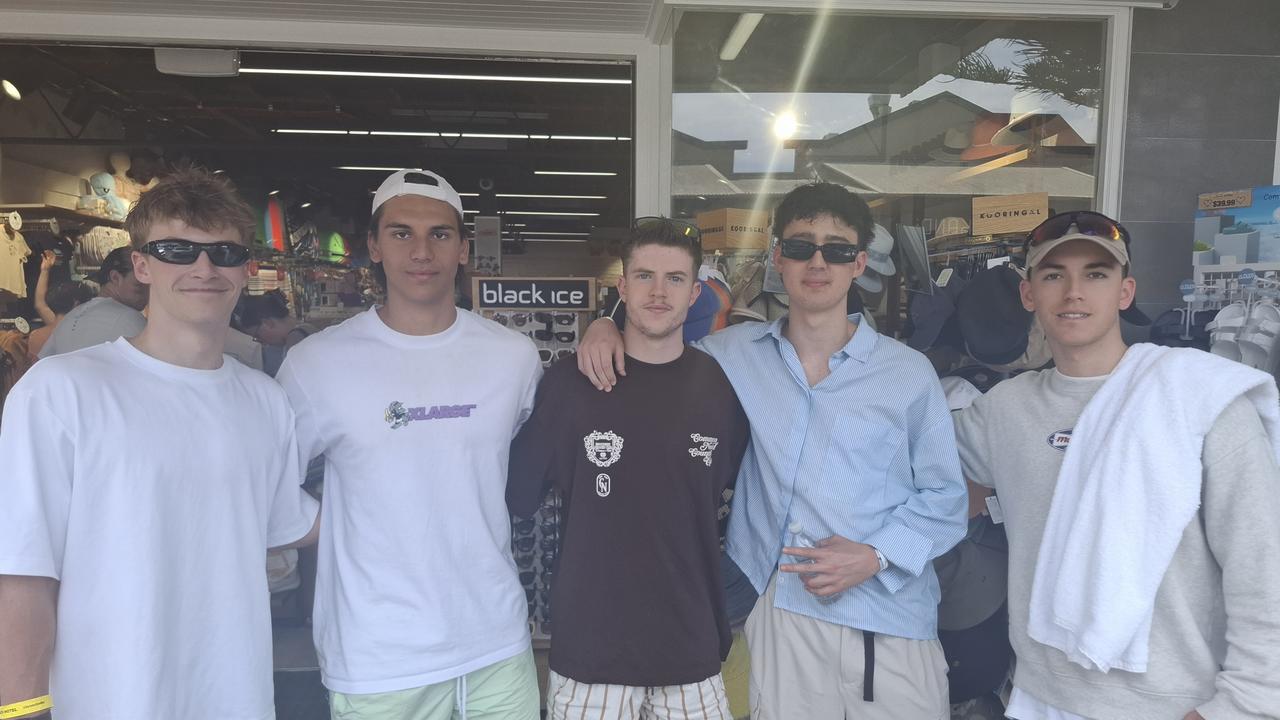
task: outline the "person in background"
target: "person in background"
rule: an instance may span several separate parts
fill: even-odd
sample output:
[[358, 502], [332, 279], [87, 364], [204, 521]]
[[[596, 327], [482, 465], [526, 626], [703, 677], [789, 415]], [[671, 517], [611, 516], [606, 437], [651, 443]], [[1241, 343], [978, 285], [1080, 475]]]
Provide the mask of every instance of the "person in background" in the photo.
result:
[[243, 298], [238, 318], [239, 329], [252, 336], [264, 346], [264, 370], [274, 377], [289, 349], [305, 338], [316, 332], [312, 326], [298, 321], [290, 311], [289, 305], [284, 293], [279, 290], [273, 290], [260, 295], [247, 295]]
[[132, 249], [127, 246], [113, 249], [105, 258], [93, 278], [100, 285], [97, 297], [70, 310], [53, 331], [39, 352], [37, 357], [44, 358], [93, 346], [123, 337], [130, 338], [140, 333], [147, 323], [141, 311], [147, 306], [149, 286], [135, 276], [131, 257]]
[[42, 256], [40, 271], [33, 296], [34, 307], [44, 325], [32, 331], [28, 337], [28, 358], [33, 364], [39, 357], [39, 353], [60, 321], [75, 307], [92, 299], [93, 295], [84, 284], [77, 282], [64, 282], [55, 284], [50, 288], [50, 272], [58, 259], [53, 251], [45, 251]]

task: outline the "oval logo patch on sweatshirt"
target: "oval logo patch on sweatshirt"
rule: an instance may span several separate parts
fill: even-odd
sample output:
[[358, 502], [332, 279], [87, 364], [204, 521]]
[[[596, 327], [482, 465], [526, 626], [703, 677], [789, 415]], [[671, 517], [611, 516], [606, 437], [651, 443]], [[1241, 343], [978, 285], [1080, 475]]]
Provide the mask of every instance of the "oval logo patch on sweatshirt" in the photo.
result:
[[1064, 453], [1070, 442], [1072, 429], [1065, 429], [1050, 434], [1046, 439], [1048, 445]]

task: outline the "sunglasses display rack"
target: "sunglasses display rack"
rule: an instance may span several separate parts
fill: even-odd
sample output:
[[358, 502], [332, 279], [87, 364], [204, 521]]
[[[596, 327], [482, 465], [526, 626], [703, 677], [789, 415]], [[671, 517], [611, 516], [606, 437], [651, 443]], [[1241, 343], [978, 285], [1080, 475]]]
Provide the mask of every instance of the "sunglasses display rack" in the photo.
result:
[[546, 642], [552, 635], [552, 621], [551, 589], [558, 553], [560, 538], [561, 501], [558, 493], [553, 492], [531, 518], [512, 518], [512, 550], [521, 583], [524, 589], [528, 606], [530, 627], [535, 643]]
[[569, 356], [575, 351], [580, 337], [580, 313], [559, 311], [487, 311], [486, 316], [502, 325], [525, 335], [531, 339], [538, 348], [539, 358], [544, 368], [548, 367], [554, 362]]

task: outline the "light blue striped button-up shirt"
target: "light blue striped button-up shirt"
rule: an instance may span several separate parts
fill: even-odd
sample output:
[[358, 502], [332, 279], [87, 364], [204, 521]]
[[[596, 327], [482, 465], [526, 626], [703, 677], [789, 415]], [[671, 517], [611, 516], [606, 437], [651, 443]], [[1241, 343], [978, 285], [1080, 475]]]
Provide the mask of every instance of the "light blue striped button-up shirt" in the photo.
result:
[[877, 547], [891, 566], [827, 605], [818, 601], [793, 573], [780, 573], [775, 600], [776, 607], [845, 626], [915, 639], [935, 639], [939, 585], [931, 562], [965, 536], [967, 501], [949, 410], [934, 371], [925, 356], [890, 338], [879, 335], [856, 314], [851, 317], [859, 326], [849, 342], [830, 358], [831, 375], [810, 388], [795, 348], [782, 334], [785, 320], [739, 325], [703, 338], [697, 345], [717, 359], [728, 376], [751, 422], [751, 442], [739, 472], [728, 532], [728, 551], [761, 594], [778, 566], [789, 523], [797, 519], [814, 539], [837, 535]]

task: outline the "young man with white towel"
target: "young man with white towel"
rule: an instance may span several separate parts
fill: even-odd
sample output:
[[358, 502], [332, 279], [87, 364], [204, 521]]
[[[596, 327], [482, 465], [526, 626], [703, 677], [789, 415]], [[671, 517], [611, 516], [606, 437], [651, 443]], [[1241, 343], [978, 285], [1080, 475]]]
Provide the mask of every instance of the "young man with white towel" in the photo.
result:
[[1280, 470], [1277, 466], [1279, 399], [1272, 376], [1200, 351], [1123, 343], [1118, 320], [1134, 303], [1135, 281], [1129, 274], [1128, 233], [1119, 223], [1094, 212], [1056, 214], [1027, 236], [1027, 278], [1020, 284], [1023, 303], [1045, 327], [1056, 368], [1019, 376], [1001, 384], [956, 417], [956, 432], [966, 476], [996, 489], [1009, 536], [1009, 632], [1018, 659], [1008, 717], [1022, 720], [1211, 720], [1280, 717]]

